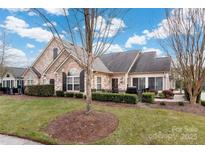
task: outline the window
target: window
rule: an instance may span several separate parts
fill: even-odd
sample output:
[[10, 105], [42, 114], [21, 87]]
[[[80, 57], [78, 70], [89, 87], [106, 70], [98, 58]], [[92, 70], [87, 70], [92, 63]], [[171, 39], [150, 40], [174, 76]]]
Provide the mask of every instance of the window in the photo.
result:
[[156, 90], [162, 90], [163, 88], [163, 78], [161, 77], [157, 77], [156, 80]]
[[6, 81], [3, 81], [3, 87], [6, 87]]
[[32, 76], [29, 76], [29, 80], [28, 78], [27, 83], [29, 85], [33, 85], [33, 80]]
[[79, 75], [80, 77], [80, 72], [75, 68], [73, 68], [68, 72], [67, 77], [67, 90], [74, 91], [79, 91], [80, 89], [80, 79]]
[[146, 89], [145, 88], [145, 78], [133, 78], [133, 86], [136, 86], [138, 90]]
[[68, 76], [67, 79], [67, 90], [71, 90], [74, 91], [72, 90], [76, 91], [80, 90], [80, 77], [70, 76]]
[[161, 77], [149, 77], [148, 79], [148, 83], [149, 85], [148, 86], [150, 89], [161, 90], [163, 89], [163, 78]]
[[9, 73], [8, 75], [7, 73], [6, 77], [10, 77]]
[[97, 77], [97, 90], [101, 90], [101, 77]]
[[145, 78], [139, 78], [138, 83], [139, 81], [138, 86], [139, 84], [138, 89], [140, 90], [145, 89]]
[[148, 84], [149, 86], [148, 87], [153, 90], [154, 88], [155, 90], [155, 77], [149, 77], [148, 80]]
[[138, 78], [133, 78], [133, 86], [136, 86], [138, 89]]
[[53, 51], [53, 61], [58, 55], [58, 48], [54, 48]]

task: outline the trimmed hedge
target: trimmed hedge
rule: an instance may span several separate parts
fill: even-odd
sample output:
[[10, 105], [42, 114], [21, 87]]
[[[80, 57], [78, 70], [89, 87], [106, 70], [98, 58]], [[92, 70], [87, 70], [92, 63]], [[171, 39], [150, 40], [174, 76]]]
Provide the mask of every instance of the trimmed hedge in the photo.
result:
[[34, 96], [53, 96], [54, 94], [54, 85], [28, 85], [30, 86], [26, 86], [25, 89], [24, 93], [27, 95]]
[[73, 97], [78, 98], [83, 98], [84, 97], [83, 93], [79, 92], [66, 92], [65, 95], [67, 97], [72, 97], [75, 98]]
[[83, 98], [83, 93], [79, 92], [80, 93], [76, 93], [74, 94], [75, 98]]
[[67, 97], [74, 97], [74, 92], [66, 92], [65, 95]]
[[145, 93], [143, 93], [142, 96], [142, 102], [149, 103], [154, 103], [155, 93], [147, 92]]
[[132, 104], [136, 104], [138, 101], [137, 95], [125, 94], [108, 93], [101, 93], [95, 92], [97, 93], [92, 93], [92, 100], [103, 101], [109, 101], [119, 103], [125, 103]]
[[56, 92], [56, 96], [59, 97], [64, 97], [65, 96], [64, 91], [59, 90], [57, 91]]

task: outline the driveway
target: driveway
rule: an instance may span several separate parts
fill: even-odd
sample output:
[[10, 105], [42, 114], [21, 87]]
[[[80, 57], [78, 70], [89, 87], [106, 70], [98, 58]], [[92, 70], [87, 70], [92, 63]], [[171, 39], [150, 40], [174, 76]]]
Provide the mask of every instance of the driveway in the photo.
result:
[[25, 139], [20, 138], [6, 135], [1, 135], [0, 133], [0, 145], [41, 145], [41, 143], [36, 142]]

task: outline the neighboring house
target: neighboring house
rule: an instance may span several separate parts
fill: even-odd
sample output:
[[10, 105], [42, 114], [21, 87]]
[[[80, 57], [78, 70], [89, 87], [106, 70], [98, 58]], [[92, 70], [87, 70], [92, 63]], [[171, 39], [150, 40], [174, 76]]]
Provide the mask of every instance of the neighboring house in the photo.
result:
[[[140, 89], [147, 88], [161, 90], [173, 88], [174, 82], [170, 76], [171, 65], [171, 61], [170, 57], [157, 57], [156, 52], [148, 52], [131, 51], [127, 52], [123, 52], [106, 54], [100, 57], [95, 60], [93, 66], [93, 70], [92, 89], [103, 90], [101, 89], [109, 90], [116, 89], [120, 91], [125, 91], [128, 86], [136, 86]], [[27, 69], [24, 73], [24, 79], [25, 85], [50, 84], [55, 84], [55, 90], [72, 91], [84, 91], [86, 86], [85, 80], [86, 76], [83, 69], [83, 52], [82, 48], [78, 46], [74, 46], [68, 42], [64, 42], [65, 49], [57, 38], [53, 38], [48, 44], [47, 46], [39, 56], [34, 62], [31, 67]], [[82, 55], [81, 59], [78, 59], [79, 55]], [[77, 48], [77, 53], [75, 52], [74, 48]]]
[[12, 88], [18, 88], [19, 85], [23, 87], [24, 83], [23, 79], [23, 75], [22, 77], [24, 70], [25, 72], [25, 68], [10, 67], [6, 67], [5, 70], [5, 72], [2, 79], [0, 80], [1, 86], [2, 87], [7, 88], [5, 87]]

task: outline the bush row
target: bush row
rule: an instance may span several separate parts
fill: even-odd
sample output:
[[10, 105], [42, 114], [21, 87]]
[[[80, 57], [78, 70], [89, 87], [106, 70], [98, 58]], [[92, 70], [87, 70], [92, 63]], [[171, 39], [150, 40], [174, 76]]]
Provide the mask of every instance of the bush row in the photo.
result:
[[137, 95], [126, 94], [112, 93], [104, 93], [94, 92], [96, 93], [92, 93], [92, 98], [93, 100], [102, 101], [109, 101], [118, 103], [122, 103], [135, 104], [138, 102], [138, 98]]
[[53, 96], [54, 94], [54, 85], [30, 85], [32, 86], [27, 86], [25, 87], [25, 91], [24, 91], [26, 95], [35, 96]]
[[145, 92], [147, 93], [143, 93], [142, 96], [142, 102], [149, 103], [154, 103], [155, 95], [155, 93], [149, 92]]
[[83, 98], [83, 93], [79, 92], [68, 92], [64, 93], [63, 91], [56, 91], [56, 96], [59, 97], [72, 97], [79, 98]]

